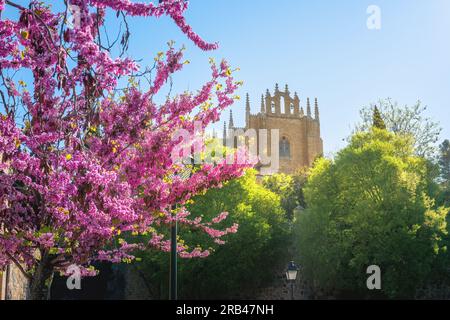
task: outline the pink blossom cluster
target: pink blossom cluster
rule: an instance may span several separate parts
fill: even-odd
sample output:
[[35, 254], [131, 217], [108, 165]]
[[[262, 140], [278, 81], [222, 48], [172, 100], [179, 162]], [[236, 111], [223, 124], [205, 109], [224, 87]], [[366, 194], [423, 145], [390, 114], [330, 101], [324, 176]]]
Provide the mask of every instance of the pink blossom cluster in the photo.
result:
[[[207, 43], [194, 33], [183, 17], [188, 4], [182, 0], [164, 0], [159, 5], [132, 2], [127, 0], [71, 0], [67, 2], [80, 8], [80, 24], [72, 28], [65, 24], [65, 12], [55, 12], [42, 1], [32, 1], [24, 7], [9, 0], [6, 4], [19, 11], [19, 19], [0, 19], [0, 70], [3, 75], [25, 70], [32, 75], [33, 83], [27, 86], [18, 79], [3, 76], [0, 124], [0, 269], [10, 262], [19, 263], [32, 271], [40, 262], [62, 272], [71, 264], [84, 265], [83, 275], [94, 274], [89, 266], [93, 260], [131, 261], [135, 250], [151, 247], [168, 251], [168, 243], [162, 230], [176, 219], [179, 224], [202, 230], [218, 243], [223, 243], [222, 236], [237, 231], [237, 224], [223, 230], [212, 228], [228, 217], [224, 212], [208, 223], [199, 218], [190, 219], [184, 205], [193, 196], [213, 187], [220, 187], [223, 182], [241, 175], [253, 162], [237, 163], [231, 154], [220, 163], [198, 165], [188, 179], [173, 178], [173, 174], [181, 170], [180, 165], [172, 162], [171, 154], [177, 143], [171, 136], [180, 128], [193, 132], [195, 121], [201, 121], [204, 128], [209, 124], [219, 120], [220, 112], [234, 103], [233, 95], [240, 84], [233, 79], [231, 67], [223, 60], [219, 65], [211, 61], [211, 79], [196, 93], [182, 93], [157, 106], [153, 98], [167, 82], [171, 74], [183, 68], [183, 51], [171, 47], [157, 59], [154, 81], [146, 91], [131, 82], [125, 90], [119, 90], [119, 77], [133, 79], [140, 68], [139, 64], [127, 58], [115, 57], [98, 42], [98, 31], [106, 19], [106, 8], [133, 16], [169, 16], [196, 45], [205, 50], [215, 49], [216, 45]], [[184, 258], [206, 257], [210, 251], [197, 248], [190, 250], [180, 245], [178, 252]], [[124, 233], [131, 235], [150, 234], [151, 240], [147, 243], [128, 243], [122, 239]], [[178, 204], [177, 215], [170, 210]], [[0, 0], [0, 11], [6, 1]]]
[[191, 40], [200, 48], [204, 50], [212, 50], [217, 49], [218, 45], [217, 43], [212, 44], [206, 42], [198, 35], [193, 31], [191, 26], [186, 21], [183, 15], [184, 12], [187, 8], [187, 0], [168, 0], [160, 1], [160, 4], [157, 6], [152, 3], [133, 3], [128, 0], [91, 0], [90, 3], [95, 6], [102, 8], [109, 7], [117, 11], [123, 11], [132, 16], [152, 16], [159, 17], [163, 15], [169, 15], [179, 27], [187, 36]]

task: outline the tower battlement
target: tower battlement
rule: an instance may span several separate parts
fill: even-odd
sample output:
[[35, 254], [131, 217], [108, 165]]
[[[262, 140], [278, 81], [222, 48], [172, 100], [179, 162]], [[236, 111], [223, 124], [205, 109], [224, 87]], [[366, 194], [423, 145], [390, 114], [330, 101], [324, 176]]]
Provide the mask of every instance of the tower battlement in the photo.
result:
[[[230, 118], [228, 124], [228, 129], [253, 129], [257, 130], [265, 129], [269, 132], [274, 129], [279, 131], [279, 156], [280, 167], [279, 172], [288, 173], [292, 173], [303, 167], [309, 167], [317, 157], [323, 154], [323, 143], [320, 132], [320, 124], [318, 99], [314, 97], [314, 106], [311, 106], [310, 97], [306, 98], [306, 104], [302, 106], [302, 102], [296, 91], [292, 97], [287, 84], [283, 92], [279, 88], [277, 83], [272, 94], [267, 88], [266, 93], [261, 96], [261, 101], [259, 112], [253, 114], [249, 94], [246, 95], [245, 108], [245, 127], [241, 128], [235, 127], [232, 110], [230, 113]], [[271, 156], [271, 142], [268, 142], [268, 150], [263, 151]], [[227, 134], [226, 125], [224, 125], [224, 142], [228, 139]]]
[[302, 106], [301, 101], [296, 91], [292, 97], [287, 84], [285, 87], [284, 91], [280, 91], [277, 83], [272, 95], [267, 88], [265, 95], [261, 95], [261, 102], [259, 114], [250, 114], [250, 101], [247, 93], [246, 108], [246, 116], [254, 115], [287, 117], [298, 118], [308, 117], [317, 121], [319, 121], [319, 112], [318, 99], [315, 97], [314, 113], [313, 117], [311, 110], [310, 98], [306, 98], [306, 104], [305, 108]]

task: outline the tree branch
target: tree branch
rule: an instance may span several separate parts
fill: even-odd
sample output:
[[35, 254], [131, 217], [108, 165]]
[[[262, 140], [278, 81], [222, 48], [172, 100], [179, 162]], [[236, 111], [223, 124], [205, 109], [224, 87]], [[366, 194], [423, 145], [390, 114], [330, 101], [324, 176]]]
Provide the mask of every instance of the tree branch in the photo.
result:
[[31, 281], [32, 279], [32, 278], [25, 270], [22, 266], [17, 259], [15, 259], [12, 255], [7, 252], [6, 253], [8, 257], [9, 257], [22, 273], [27, 279]]

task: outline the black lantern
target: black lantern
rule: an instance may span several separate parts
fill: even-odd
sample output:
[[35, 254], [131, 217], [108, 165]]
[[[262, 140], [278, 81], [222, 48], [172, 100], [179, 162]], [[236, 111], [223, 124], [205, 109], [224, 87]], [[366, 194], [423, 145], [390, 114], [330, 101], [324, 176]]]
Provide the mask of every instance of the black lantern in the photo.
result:
[[288, 265], [286, 273], [286, 277], [287, 279], [291, 284], [291, 299], [294, 300], [294, 285], [297, 278], [298, 273], [299, 269], [295, 263], [293, 262], [295, 261], [291, 261]]
[[294, 261], [291, 261], [288, 265], [288, 267], [286, 273], [286, 277], [288, 281], [295, 281], [297, 277], [298, 271], [299, 270], [297, 266], [295, 265]]

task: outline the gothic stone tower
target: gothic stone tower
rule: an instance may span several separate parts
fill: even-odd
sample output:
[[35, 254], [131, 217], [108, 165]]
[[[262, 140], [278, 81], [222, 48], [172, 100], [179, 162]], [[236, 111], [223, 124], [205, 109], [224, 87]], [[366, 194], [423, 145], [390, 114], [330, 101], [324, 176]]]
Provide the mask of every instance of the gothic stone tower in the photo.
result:
[[[292, 99], [287, 84], [283, 93], [279, 89], [277, 84], [273, 95], [267, 89], [266, 96], [262, 95], [260, 111], [256, 114], [251, 114], [251, 108], [248, 93], [246, 101], [246, 124], [245, 128], [235, 128], [232, 112], [230, 114], [229, 129], [255, 129], [258, 133], [260, 129], [267, 129], [268, 133], [268, 154], [271, 155], [270, 129], [279, 129], [279, 168], [278, 172], [287, 173], [293, 173], [299, 168], [311, 166], [316, 157], [323, 154], [323, 142], [320, 135], [320, 129], [319, 110], [317, 98], [315, 99], [314, 108], [314, 115], [312, 115], [311, 107], [309, 97], [306, 101], [306, 113], [296, 92]], [[224, 138], [226, 138], [226, 131], [224, 127]]]

